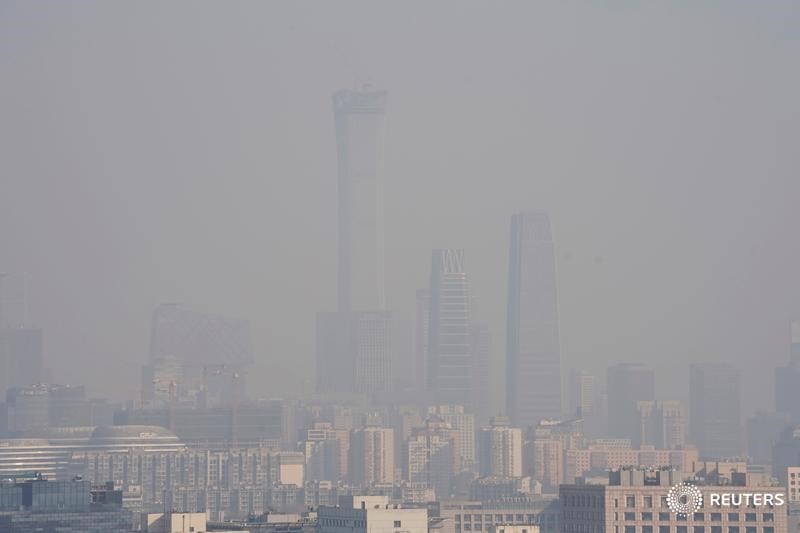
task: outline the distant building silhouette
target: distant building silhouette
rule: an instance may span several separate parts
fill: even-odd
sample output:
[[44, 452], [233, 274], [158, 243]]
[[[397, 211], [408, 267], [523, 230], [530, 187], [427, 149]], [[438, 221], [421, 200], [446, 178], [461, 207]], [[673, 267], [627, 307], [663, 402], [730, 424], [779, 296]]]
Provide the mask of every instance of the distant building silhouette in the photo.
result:
[[718, 458], [737, 457], [742, 453], [741, 438], [742, 431], [740, 409], [740, 378], [738, 370], [729, 363], [700, 363], [690, 365], [690, 441], [699, 448], [702, 458]]
[[32, 327], [27, 321], [27, 282], [25, 274], [12, 274], [0, 272], [0, 398], [10, 387], [25, 387], [45, 382], [43, 343], [43, 333], [40, 328]]
[[452, 249], [446, 250], [433, 250], [432, 258], [429, 333], [429, 361], [428, 384], [438, 403], [464, 405], [470, 413], [476, 404], [473, 394], [474, 376], [474, 360], [470, 342], [470, 291], [463, 250]]
[[252, 344], [248, 321], [199, 312], [171, 303], [159, 305], [152, 316], [149, 361], [143, 370], [142, 396], [145, 402], [152, 402], [160, 399], [169, 403], [190, 402], [211, 406], [231, 403], [244, 397], [245, 374], [253, 361]]
[[638, 405], [640, 401], [653, 401], [655, 397], [655, 380], [653, 370], [645, 365], [636, 363], [621, 363], [608, 368], [607, 373], [608, 407], [608, 431], [610, 437], [629, 439], [636, 449], [641, 445], [641, 431]]
[[790, 360], [787, 365], [776, 368], [775, 373], [775, 382], [776, 408], [779, 413], [785, 413], [789, 415], [794, 423], [800, 423], [800, 394], [797, 393], [800, 386], [800, 322], [796, 322], [792, 324], [792, 340], [790, 348]]
[[383, 211], [384, 119], [387, 97], [386, 91], [364, 90], [339, 90], [333, 96], [338, 162], [339, 230], [338, 311], [380, 311], [385, 308], [384, 283], [384, 215]]
[[430, 310], [430, 288], [424, 288], [416, 291], [415, 337], [415, 375], [418, 387], [422, 390], [426, 388], [429, 360], [429, 332]]
[[684, 446], [686, 442], [686, 412], [681, 402], [674, 400], [662, 400], [658, 401], [638, 401], [638, 408], [640, 431], [640, 436], [638, 440], [641, 445], [651, 445], [658, 449], [674, 449]]
[[533, 426], [544, 418], [558, 418], [562, 415], [561, 370], [555, 254], [549, 218], [546, 213], [539, 211], [518, 213], [512, 217], [509, 256], [507, 328], [507, 357], [506, 368], [507, 410], [514, 424], [521, 427]]
[[338, 312], [317, 313], [317, 390], [321, 392], [339, 392], [374, 393], [386, 391], [390, 388], [391, 353], [393, 326], [393, 316], [389, 311]]
[[[317, 390], [324, 393], [377, 393], [389, 390], [392, 384], [391, 362], [394, 355], [392, 337], [399, 334], [401, 330], [398, 318], [385, 310], [384, 262], [383, 163], [384, 116], [387, 98], [386, 92], [365, 88], [357, 90], [340, 90], [333, 94], [338, 170], [338, 268], [337, 312], [318, 313], [316, 334]], [[400, 339], [395, 339], [395, 345], [400, 346]]]

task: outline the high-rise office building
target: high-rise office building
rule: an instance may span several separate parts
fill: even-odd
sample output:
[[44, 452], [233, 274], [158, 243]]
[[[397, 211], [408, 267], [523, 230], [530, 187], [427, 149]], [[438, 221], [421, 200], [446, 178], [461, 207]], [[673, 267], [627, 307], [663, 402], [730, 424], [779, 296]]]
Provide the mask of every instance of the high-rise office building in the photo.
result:
[[461, 436], [458, 431], [453, 429], [451, 425], [435, 415], [430, 415], [426, 421], [425, 427], [416, 429], [408, 440], [407, 447], [407, 456], [408, 480], [413, 483], [424, 483], [427, 488], [434, 490], [438, 499], [446, 499], [450, 497], [453, 489], [453, 479], [455, 474], [460, 472], [462, 464], [460, 460], [461, 454], [460, 450]]
[[738, 370], [732, 365], [727, 363], [699, 363], [690, 365], [690, 441], [699, 448], [702, 458], [723, 458], [740, 456], [742, 450], [741, 441], [740, 388], [740, 378]]
[[428, 362], [429, 344], [430, 299], [430, 288], [425, 288], [416, 290], [415, 340], [415, 356], [414, 360], [415, 374], [418, 388], [422, 389], [426, 388], [429, 361]]
[[596, 388], [596, 380], [594, 376], [572, 368], [570, 373], [569, 408], [569, 416], [578, 418], [585, 417], [596, 413], [596, 397], [597, 393]]
[[[306, 481], [318, 481], [322, 480], [337, 481], [342, 478], [341, 463], [341, 456], [342, 440], [339, 435], [346, 432], [333, 429], [332, 424], [328, 423], [317, 422], [311, 429], [307, 430], [307, 436], [303, 446], [306, 461], [305, 468]], [[346, 442], [349, 443], [349, 434]]]
[[558, 418], [562, 415], [561, 396], [561, 364], [555, 255], [549, 218], [546, 213], [539, 211], [529, 211], [512, 216], [509, 255], [506, 385], [508, 413], [515, 425], [523, 427], [533, 426], [544, 418]]
[[369, 485], [379, 483], [393, 483], [395, 470], [394, 445], [394, 439], [393, 428], [365, 427], [356, 429], [351, 432], [349, 467], [352, 480], [363, 485]]
[[41, 328], [31, 327], [27, 322], [27, 283], [25, 274], [18, 275], [0, 272], [0, 396], [4, 395], [10, 387], [26, 387], [44, 382], [43, 334]]
[[511, 477], [522, 477], [522, 432], [520, 428], [510, 426], [508, 417], [492, 417], [491, 425], [481, 429], [479, 446], [480, 456], [479, 460], [481, 475], [486, 476]]
[[429, 407], [427, 414], [440, 418], [446, 423], [458, 434], [459, 444], [460, 461], [462, 466], [467, 469], [472, 468], [476, 461], [475, 444], [476, 437], [475, 430], [475, 416], [471, 413], [465, 412], [464, 407], [460, 405], [437, 405]]
[[470, 326], [470, 345], [473, 356], [473, 411], [480, 426], [487, 424], [490, 416], [494, 412], [492, 408], [492, 376], [494, 366], [491, 359], [492, 351], [492, 335], [487, 323], [479, 321], [473, 321]]
[[779, 413], [785, 413], [790, 416], [794, 423], [800, 423], [800, 394], [796, 393], [800, 385], [800, 322], [794, 322], [791, 326], [790, 360], [788, 365], [776, 368], [775, 377], [776, 408]]
[[791, 425], [788, 415], [781, 413], [767, 413], [760, 411], [748, 418], [746, 423], [747, 445], [747, 457], [751, 463], [763, 465], [771, 464], [774, 447], [784, 430]]
[[610, 437], [630, 439], [634, 447], [638, 448], [641, 444], [641, 430], [639, 420], [638, 407], [639, 401], [653, 401], [655, 397], [655, 377], [652, 369], [642, 364], [634, 363], [621, 363], [608, 368], [607, 373], [608, 407], [608, 431]]
[[383, 146], [386, 93], [365, 88], [357, 90], [341, 90], [334, 93], [333, 99], [338, 165], [338, 297], [336, 313], [318, 313], [317, 320], [317, 388], [320, 392], [374, 393], [389, 390], [392, 378], [390, 371], [393, 352], [392, 331], [397, 332], [399, 321], [385, 310], [383, 192]]
[[386, 91], [362, 90], [339, 90], [333, 96], [337, 153], [338, 157], [339, 233], [338, 311], [375, 311], [385, 308], [384, 285], [384, 216], [383, 212], [384, 120], [387, 97]]
[[464, 254], [463, 250], [450, 249], [444, 250], [433, 250], [430, 291], [429, 350], [428, 357], [429, 361], [428, 384], [435, 396], [438, 403], [461, 404], [471, 411], [475, 403], [472, 388], [474, 384], [474, 365], [473, 354], [470, 344], [470, 302], [468, 277], [465, 269]]
[[676, 400], [660, 401], [640, 401], [637, 406], [640, 426], [640, 436], [638, 440], [641, 445], [651, 445], [658, 449], [673, 449], [681, 447], [685, 444], [685, 437], [686, 415], [682, 403]]
[[392, 314], [386, 311], [330, 312], [317, 314], [317, 388], [320, 392], [371, 393], [386, 391], [390, 388], [391, 364], [391, 342], [394, 324]]

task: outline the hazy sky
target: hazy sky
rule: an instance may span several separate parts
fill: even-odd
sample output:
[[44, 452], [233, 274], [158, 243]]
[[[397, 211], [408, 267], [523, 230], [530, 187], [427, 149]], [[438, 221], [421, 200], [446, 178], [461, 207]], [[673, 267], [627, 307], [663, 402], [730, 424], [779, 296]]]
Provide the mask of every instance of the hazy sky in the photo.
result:
[[415, 288], [428, 284], [431, 247], [465, 247], [474, 293], [493, 332], [498, 364], [504, 355], [509, 215], [531, 207], [550, 211], [557, 245], [564, 368], [579, 365], [601, 373], [610, 362], [645, 361], [658, 369], [658, 397], [684, 397], [690, 360], [733, 360], [756, 386], [746, 390], [746, 413], [754, 406], [772, 407], [772, 368], [788, 358], [789, 320], [800, 315], [800, 2], [781, 2], [461, 2], [16, 2], [0, 1], [0, 270], [29, 272], [31, 321], [45, 328], [47, 361], [57, 382], [88, 383], [93, 394], [138, 397], [139, 370], [147, 355], [150, 313], [159, 302], [174, 301], [251, 320], [258, 364], [249, 388], [262, 396], [278, 396], [313, 378], [314, 312], [336, 308], [336, 172], [331, 92], [364, 81], [388, 90], [386, 177], [387, 300], [392, 309], [412, 312]]

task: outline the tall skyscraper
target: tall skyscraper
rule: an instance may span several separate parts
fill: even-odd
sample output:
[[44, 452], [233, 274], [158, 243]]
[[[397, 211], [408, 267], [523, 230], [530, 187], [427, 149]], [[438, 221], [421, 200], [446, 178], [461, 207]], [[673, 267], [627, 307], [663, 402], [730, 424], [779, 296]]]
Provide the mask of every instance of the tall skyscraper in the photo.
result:
[[792, 421], [797, 424], [800, 423], [800, 394], [796, 393], [800, 385], [800, 322], [794, 322], [791, 327], [790, 361], [788, 365], [776, 368], [775, 375], [775, 380], [776, 408], [779, 413], [784, 413], [790, 416]]
[[738, 370], [732, 365], [727, 363], [699, 363], [690, 365], [690, 441], [699, 448], [702, 458], [727, 458], [740, 456], [742, 450], [741, 441], [740, 388], [740, 378]]
[[392, 314], [386, 311], [360, 312], [341, 312], [317, 313], [317, 389], [322, 392], [339, 392], [374, 393], [388, 390], [390, 386], [391, 355], [390, 351], [393, 326]]
[[438, 403], [461, 404], [471, 411], [475, 403], [472, 389], [474, 382], [474, 368], [473, 355], [470, 344], [470, 302], [468, 276], [465, 269], [464, 252], [456, 249], [444, 250], [433, 250], [430, 291], [429, 350], [429, 362], [428, 383]]
[[42, 383], [44, 378], [43, 333], [40, 328], [32, 327], [27, 323], [27, 280], [24, 274], [12, 274], [0, 272], [0, 398], [10, 387], [22, 387]]
[[494, 366], [491, 360], [492, 337], [487, 323], [474, 321], [470, 326], [470, 345], [473, 356], [473, 392], [474, 402], [473, 410], [476, 419], [480, 425], [485, 425], [493, 412], [492, 405], [492, 371]]
[[333, 102], [338, 162], [338, 291], [337, 312], [317, 314], [317, 389], [322, 392], [376, 393], [389, 390], [392, 378], [390, 371], [393, 352], [392, 331], [398, 332], [398, 322], [385, 308], [384, 261], [383, 170], [384, 120], [387, 95], [385, 91], [374, 91], [367, 87], [359, 90], [340, 90], [333, 94]]
[[337, 153], [338, 157], [339, 235], [338, 311], [372, 311], [381, 310], [385, 308], [384, 283], [384, 216], [383, 212], [384, 120], [387, 95], [385, 91], [374, 91], [367, 87], [362, 90], [339, 90], [333, 96]]
[[608, 431], [610, 437], [630, 439], [635, 449], [641, 445], [641, 429], [639, 420], [638, 405], [640, 401], [653, 401], [655, 397], [655, 379], [653, 370], [645, 365], [637, 363], [621, 363], [608, 368], [607, 373], [608, 407]]
[[429, 360], [428, 362], [429, 344], [430, 299], [430, 288], [425, 288], [416, 290], [415, 345], [415, 374], [418, 386], [422, 389], [426, 388]]
[[562, 415], [561, 394], [561, 370], [555, 254], [549, 218], [545, 212], [531, 211], [512, 215], [509, 255], [509, 275], [508, 284], [506, 389], [508, 413], [515, 425], [523, 427], [531, 426], [546, 418], [558, 418]]
[[570, 373], [569, 406], [569, 417], [586, 417], [595, 414], [597, 409], [596, 402], [597, 391], [596, 390], [596, 381], [595, 377], [575, 369], [572, 369]]

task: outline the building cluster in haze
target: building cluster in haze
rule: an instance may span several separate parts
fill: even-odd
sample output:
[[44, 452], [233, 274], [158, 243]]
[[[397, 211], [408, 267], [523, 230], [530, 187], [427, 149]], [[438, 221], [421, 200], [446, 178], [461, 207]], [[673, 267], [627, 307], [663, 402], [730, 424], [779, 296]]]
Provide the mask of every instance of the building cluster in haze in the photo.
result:
[[[97, 531], [167, 528], [178, 520], [203, 520], [203, 527], [279, 531], [364, 532], [521, 533], [554, 532], [688, 533], [687, 524], [661, 508], [664, 487], [689, 478], [702, 485], [735, 487], [737, 492], [781, 485], [800, 500], [800, 327], [796, 330], [789, 363], [776, 371], [776, 411], [742, 419], [740, 400], [741, 376], [733, 364], [714, 362], [692, 364], [687, 370], [689, 404], [657, 392], [655, 371], [643, 363], [620, 362], [609, 365], [603, 377], [576, 368], [566, 374], [561, 356], [555, 244], [549, 214], [536, 208], [510, 215], [503, 406], [495, 405], [493, 349], [500, 344], [476, 311], [471, 289], [469, 254], [464, 249], [434, 249], [430, 255], [430, 284], [417, 290], [413, 318], [386, 303], [384, 248], [384, 124], [388, 94], [366, 88], [335, 92], [333, 101], [338, 167], [338, 288], [336, 306], [316, 314], [316, 392], [278, 399], [247, 379], [254, 361], [248, 322], [171, 304], [158, 305], [152, 316], [149, 357], [141, 372], [141, 396], [120, 404], [87, 396], [85, 387], [57, 384], [45, 370], [43, 331], [26, 322], [24, 278], [10, 275], [0, 278], [0, 523], [29, 524], [56, 508], [65, 520], [95, 510]], [[791, 522], [791, 507], [732, 514], [716, 520], [713, 512], [692, 518], [693, 533], [785, 533]], [[33, 496], [49, 490], [65, 500], [49, 507]], [[86, 519], [72, 528], [87, 531], [93, 527]]]

